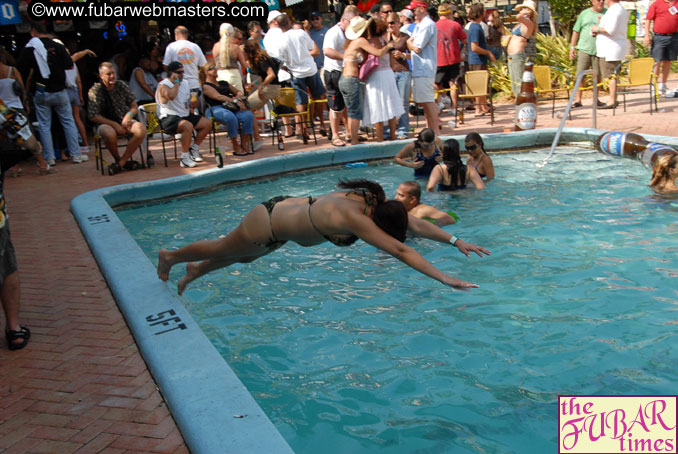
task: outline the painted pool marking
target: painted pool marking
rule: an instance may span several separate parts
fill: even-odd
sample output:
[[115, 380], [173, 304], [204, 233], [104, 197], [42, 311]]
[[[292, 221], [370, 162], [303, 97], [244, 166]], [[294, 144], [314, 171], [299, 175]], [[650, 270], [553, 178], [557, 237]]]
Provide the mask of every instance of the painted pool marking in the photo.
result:
[[106, 214], [100, 214], [102, 215], [90, 216], [87, 219], [90, 225], [93, 225], [102, 223], [106, 223], [110, 222], [110, 217]]
[[[172, 328], [154, 333], [154, 335], [158, 335], [173, 331], [177, 329], [184, 330], [188, 328], [177, 315], [176, 317], [176, 313], [173, 309], [169, 309], [161, 312], [155, 315], [150, 315], [146, 317], [146, 321], [149, 322], [149, 327], [160, 325], [165, 327], [170, 326], [170, 323], [174, 323], [177, 325]], [[165, 315], [174, 316], [170, 318], [165, 320]]]

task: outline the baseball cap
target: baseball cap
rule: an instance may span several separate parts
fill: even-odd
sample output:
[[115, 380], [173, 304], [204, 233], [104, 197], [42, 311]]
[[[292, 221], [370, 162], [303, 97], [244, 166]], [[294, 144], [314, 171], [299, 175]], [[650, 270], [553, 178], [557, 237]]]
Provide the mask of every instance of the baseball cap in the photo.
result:
[[417, 0], [412, 0], [409, 5], [408, 4], [405, 8], [409, 10], [412, 10], [418, 7], [428, 8], [428, 3], [423, 1]]
[[167, 71], [169, 75], [177, 70], [183, 68], [183, 64], [177, 61], [173, 61], [169, 63]]
[[409, 19], [409, 20], [413, 20], [414, 18], [413, 12], [411, 10], [407, 9], [404, 9], [398, 13], [399, 16], [403, 16]]
[[310, 18], [318, 17], [322, 17], [322, 14], [320, 12], [316, 11], [315, 11], [310, 14]]
[[267, 23], [269, 24], [283, 14], [278, 10], [273, 10], [269, 12], [267, 19]]

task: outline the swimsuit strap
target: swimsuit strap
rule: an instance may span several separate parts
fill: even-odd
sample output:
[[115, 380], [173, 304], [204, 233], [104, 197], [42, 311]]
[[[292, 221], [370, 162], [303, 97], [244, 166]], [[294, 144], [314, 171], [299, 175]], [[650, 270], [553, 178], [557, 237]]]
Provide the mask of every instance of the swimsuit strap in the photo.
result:
[[313, 221], [311, 213], [311, 208], [312, 204], [317, 200], [313, 198], [313, 197], [309, 195], [308, 198], [309, 205], [308, 206], [308, 214], [309, 220], [313, 228], [321, 235], [325, 238], [327, 239], [326, 235], [323, 234], [316, 226]]

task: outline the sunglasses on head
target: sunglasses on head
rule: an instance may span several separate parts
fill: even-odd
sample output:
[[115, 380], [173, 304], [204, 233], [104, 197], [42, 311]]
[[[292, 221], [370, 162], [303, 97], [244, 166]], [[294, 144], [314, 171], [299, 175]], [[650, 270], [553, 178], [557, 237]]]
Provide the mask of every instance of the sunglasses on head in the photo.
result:
[[390, 25], [394, 25], [398, 23], [394, 21], [393, 21], [389, 21], [388, 24]]
[[470, 151], [475, 151], [478, 146], [478, 144], [473, 144], [471, 145], [466, 145], [466, 149]]

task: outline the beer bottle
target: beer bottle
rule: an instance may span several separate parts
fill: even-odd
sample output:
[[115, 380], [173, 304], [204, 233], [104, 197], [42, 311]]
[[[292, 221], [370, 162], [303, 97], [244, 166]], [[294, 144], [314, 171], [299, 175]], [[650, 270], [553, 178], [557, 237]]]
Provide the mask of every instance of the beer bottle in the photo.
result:
[[610, 131], [600, 135], [595, 143], [595, 148], [601, 153], [616, 157], [622, 157], [639, 160], [651, 168], [659, 157], [666, 154], [671, 154], [678, 153], [674, 149], [666, 145], [650, 142], [638, 134], [632, 133]]
[[516, 99], [515, 110], [515, 130], [518, 131], [534, 129], [536, 124], [537, 116], [536, 104], [537, 100], [534, 90], [535, 82], [535, 78], [532, 71], [533, 67], [533, 63], [529, 60], [525, 65], [521, 85], [521, 89]]
[[223, 161], [223, 157], [218, 146], [216, 146], [215, 149], [215, 155], [218, 169], [219, 168], [223, 168], [224, 163]]

